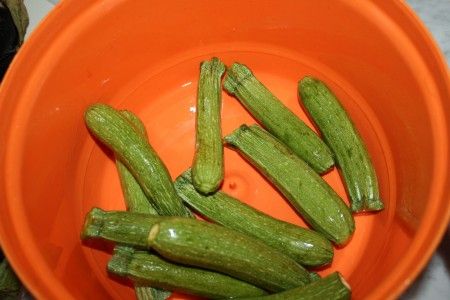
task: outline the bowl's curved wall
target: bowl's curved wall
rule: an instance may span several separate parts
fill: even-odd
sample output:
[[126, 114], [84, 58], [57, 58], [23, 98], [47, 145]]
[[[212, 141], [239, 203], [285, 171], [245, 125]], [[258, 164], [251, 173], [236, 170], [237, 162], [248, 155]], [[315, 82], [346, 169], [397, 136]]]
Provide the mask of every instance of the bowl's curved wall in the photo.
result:
[[[20, 276], [38, 298], [52, 299], [121, 297], [132, 290], [109, 280], [103, 267], [107, 257], [100, 249], [92, 250], [81, 244], [78, 237], [84, 213], [93, 205], [120, 209], [120, 192], [113, 165], [102, 150], [94, 144], [83, 123], [83, 112], [88, 104], [100, 101], [134, 110], [145, 120], [152, 141], [174, 176], [189, 164], [193, 148], [193, 113], [189, 110], [195, 101], [196, 79], [199, 61], [217, 54], [228, 63], [238, 60], [249, 65], [262, 80], [301, 117], [307, 120], [297, 103], [296, 82], [301, 76], [312, 73], [324, 79], [337, 92], [366, 140], [380, 178], [382, 193], [387, 203], [386, 211], [369, 217], [357, 216], [357, 234], [347, 247], [338, 251], [332, 267], [343, 271], [353, 287], [355, 298], [384, 298], [397, 295], [411, 282], [435, 248], [449, 218], [448, 129], [450, 114], [448, 74], [441, 57], [423, 27], [404, 5], [395, 1], [294, 1], [183, 1], [171, 2], [140, 0], [131, 1], [119, 0], [111, 1], [67, 0], [61, 2], [26, 43], [13, 63], [0, 92], [0, 136], [4, 146], [0, 147], [0, 203], [0, 234], [3, 246]], [[237, 191], [244, 200], [293, 222], [301, 222], [271, 189], [254, 187], [267, 184], [253, 170], [228, 151], [227, 158], [227, 180], [238, 182], [242, 189]], [[252, 120], [234, 100], [224, 94], [224, 128], [225, 134], [241, 122]], [[325, 178], [343, 195], [344, 191], [335, 172]], [[279, 198], [277, 207], [264, 199]]]

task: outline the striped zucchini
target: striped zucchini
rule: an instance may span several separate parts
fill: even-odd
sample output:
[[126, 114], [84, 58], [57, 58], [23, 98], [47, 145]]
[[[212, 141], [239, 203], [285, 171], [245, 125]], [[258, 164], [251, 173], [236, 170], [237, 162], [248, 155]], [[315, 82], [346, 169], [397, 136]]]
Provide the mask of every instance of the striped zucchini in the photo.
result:
[[189, 170], [178, 177], [175, 182], [175, 188], [182, 200], [203, 216], [214, 222], [259, 239], [289, 256], [302, 265], [313, 266], [320, 266], [330, 263], [333, 257], [333, 248], [330, 242], [320, 234], [308, 229], [275, 219], [230, 196], [223, 192], [219, 191], [214, 194], [207, 196], [203, 195], [196, 191], [191, 182], [191, 175]]
[[250, 69], [243, 65], [235, 62], [227, 71], [223, 85], [225, 90], [229, 93], [236, 96], [246, 109], [272, 134], [285, 144], [299, 157], [306, 161], [317, 173], [323, 173], [330, 169], [334, 163], [332, 153], [325, 143], [301, 120], [267, 89], [253, 74]]
[[149, 287], [149, 285], [145, 283], [134, 282], [135, 293], [137, 300], [165, 300], [170, 298], [172, 293], [172, 292], [157, 288]]
[[329, 185], [302, 160], [295, 155], [285, 146], [267, 132], [257, 125], [249, 126], [243, 125], [225, 138], [226, 143], [236, 150], [274, 184], [313, 228], [338, 245], [343, 245], [348, 241], [354, 230], [354, 220], [348, 208], [343, 201]]
[[82, 239], [93, 238], [98, 238], [140, 248], [152, 248], [165, 258], [175, 262], [217, 271], [245, 281], [270, 291], [279, 291], [307, 284], [315, 277], [289, 257], [267, 245], [259, 240], [233, 230], [214, 224], [189, 218], [157, 216], [121, 211], [107, 212], [94, 208], [87, 214], [82, 234]]
[[[134, 177], [129, 171], [126, 166], [121, 163], [119, 159], [116, 159], [116, 168], [117, 168], [126, 205], [128, 210], [134, 212], [145, 213], [153, 215], [158, 215], [158, 214], [151, 204], [147, 197]], [[170, 297], [171, 292], [154, 288], [147, 285], [134, 282], [135, 293], [138, 300], [164, 300]], [[127, 110], [123, 110], [119, 112], [134, 126], [136, 131], [141, 134], [144, 139], [148, 140], [147, 133], [144, 125], [140, 119], [133, 113]], [[126, 246], [117, 245], [114, 251], [133, 251], [133, 249]]]
[[133, 246], [142, 249], [147, 249], [147, 237], [153, 225], [159, 222], [165, 218], [169, 218], [171, 217], [155, 216], [147, 214], [119, 211], [105, 211], [99, 208], [93, 208], [85, 217], [85, 222], [82, 230], [81, 237], [83, 239], [94, 239], [94, 238], [117, 242], [122, 245]]
[[[116, 157], [116, 167], [118, 171], [119, 176], [123, 194], [124, 194], [125, 203], [128, 210], [133, 212], [148, 213], [154, 215], [158, 215], [157, 211], [153, 207], [137, 181], [125, 165]], [[135, 130], [146, 140], [148, 140], [147, 133], [144, 125], [141, 121], [136, 115], [129, 111], [124, 110], [119, 112], [133, 125]]]
[[170, 220], [161, 221], [153, 226], [148, 237], [148, 245], [164, 257], [175, 262], [220, 272], [242, 280], [269, 291], [277, 292], [307, 284], [312, 280], [311, 275], [301, 266], [289, 257], [258, 240], [233, 230], [211, 223], [185, 218], [174, 218]]
[[337, 271], [317, 281], [311, 283], [307, 285], [282, 292], [266, 296], [246, 297], [240, 299], [242, 300], [320, 300], [324, 299], [329, 300], [349, 300], [351, 297], [351, 288], [342, 276]]
[[322, 279], [321, 278], [319, 274], [315, 272], [312, 272], [310, 273], [311, 281], [312, 282]]
[[160, 215], [171, 215], [188, 216], [189, 214], [176, 193], [170, 176], [167, 168], [147, 141], [142, 137], [122, 114], [113, 108], [105, 104], [93, 104], [87, 110], [85, 114], [85, 121], [91, 133], [112, 150], [116, 156], [131, 172], [139, 183], [143, 191], [153, 202], [153, 206]]
[[196, 115], [196, 149], [192, 166], [192, 170], [193, 182], [196, 189], [202, 193], [207, 194], [215, 192], [219, 187], [223, 179], [224, 173], [223, 150], [221, 128], [221, 78], [225, 70], [224, 64], [217, 58], [214, 58], [210, 61], [205, 61], [201, 64], [197, 98]]
[[306, 77], [299, 82], [299, 92], [301, 100], [321, 132], [326, 142], [333, 151], [343, 178], [344, 179], [351, 202], [351, 207], [354, 212], [383, 210], [384, 206], [379, 194], [379, 189], [376, 174], [365, 146], [355, 127], [344, 109], [334, 94], [324, 83], [317, 79], [310, 77]]
[[211, 299], [235, 298], [266, 295], [265, 291], [250, 284], [231, 277], [226, 275], [202, 269], [183, 266], [168, 262], [153, 254], [147, 252], [137, 251], [129, 248], [116, 250], [108, 265], [108, 270], [112, 273], [132, 279], [133, 281], [173, 291], [202, 296]]

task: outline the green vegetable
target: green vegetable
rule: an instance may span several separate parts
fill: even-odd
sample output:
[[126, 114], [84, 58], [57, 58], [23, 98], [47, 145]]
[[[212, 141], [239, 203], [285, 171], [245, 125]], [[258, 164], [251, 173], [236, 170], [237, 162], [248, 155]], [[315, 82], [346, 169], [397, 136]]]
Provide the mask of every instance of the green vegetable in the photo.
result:
[[148, 245], [165, 258], [179, 263], [217, 271], [245, 281], [266, 290], [274, 292], [280, 291], [307, 284], [311, 281], [310, 274], [302, 267], [289, 257], [258, 240], [233, 230], [212, 223], [185, 218], [175, 218], [170, 220], [161, 221], [153, 226], [148, 237]]
[[266, 294], [266, 292], [252, 285], [222, 274], [201, 269], [183, 266], [168, 262], [153, 254], [137, 251], [130, 249], [121, 249], [114, 254], [108, 265], [108, 270], [113, 273], [122, 276], [126, 276], [134, 281], [169, 290], [202, 296], [212, 299], [220, 299], [234, 297], [241, 297], [258, 296]]
[[104, 104], [93, 104], [87, 110], [85, 114], [85, 120], [88, 127], [91, 132], [95, 136], [113, 151], [117, 158], [130, 170], [134, 177], [139, 183], [146, 196], [153, 201], [153, 206], [160, 215], [170, 215], [189, 216], [189, 213], [183, 205], [181, 200], [176, 193], [170, 176], [167, 168], [146, 140], [135, 129], [131, 124], [121, 113], [109, 106]]
[[315, 266], [319, 266], [327, 264], [331, 262], [333, 255], [333, 249], [331, 243], [321, 235], [311, 230], [299, 227], [292, 224], [275, 219], [259, 211], [220, 191], [208, 196], [203, 195], [196, 191], [191, 182], [191, 173], [188, 171], [178, 177], [175, 182], [175, 188], [180, 197], [190, 206], [206, 218], [224, 226], [249, 235], [259, 239], [289, 256], [302, 265]]
[[330, 150], [322, 140], [302, 121], [292, 112], [263, 85], [252, 73], [246, 66], [235, 62], [231, 67], [228, 68], [224, 83], [225, 90], [231, 94], [236, 96], [243, 105], [267, 130], [285, 144], [297, 155], [305, 161], [317, 172], [322, 173], [330, 169], [334, 163], [332, 154]]
[[266, 296], [262, 296], [241, 298], [240, 300], [324, 300], [322, 299], [331, 300], [346, 300], [351, 298], [351, 290], [349, 285], [339, 273], [335, 272], [317, 281], [311, 283], [307, 285], [282, 292]]
[[148, 245], [147, 238], [152, 226], [164, 219], [169, 217], [155, 216], [147, 214], [118, 211], [111, 211], [107, 212], [99, 208], [94, 208], [86, 215], [84, 224], [80, 238], [85, 239], [100, 238], [102, 239], [116, 242], [124, 245], [133, 246], [137, 248], [146, 249]]
[[119, 211], [106, 212], [94, 207], [87, 215], [81, 238], [98, 238], [140, 248], [151, 248], [167, 259], [176, 262], [221, 272], [253, 284], [261, 288], [272, 291], [280, 291], [309, 283], [312, 279], [311, 274], [289, 257], [258, 240], [233, 230], [221, 226], [190, 218], [154, 216], [136, 213]]
[[384, 206], [380, 198], [377, 177], [368, 153], [363, 142], [351, 120], [337, 98], [333, 93], [324, 83], [317, 79], [310, 77], [306, 77], [299, 82], [299, 92], [304, 105], [321, 132], [326, 142], [334, 153], [349, 194], [351, 202], [351, 207], [354, 212], [383, 210]]
[[0, 299], [18, 299], [20, 292], [22, 288], [22, 284], [17, 277], [6, 259], [2, 259], [4, 260], [0, 264]]
[[[128, 210], [133, 212], [148, 213], [154, 215], [158, 215], [157, 211], [153, 207], [145, 194], [142, 190], [139, 184], [131, 173], [125, 165], [118, 159], [116, 159], [116, 164], [126, 205]], [[133, 125], [135, 130], [146, 140], [148, 140], [147, 133], [144, 125], [141, 121], [136, 115], [129, 111], [120, 111], [121, 114]]]
[[223, 179], [224, 173], [223, 150], [221, 128], [221, 78], [225, 70], [224, 64], [217, 58], [214, 58], [210, 61], [202, 62], [201, 66], [197, 100], [196, 115], [196, 150], [192, 167], [193, 181], [194, 185], [198, 191], [207, 194], [214, 192], [218, 189]]
[[[128, 170], [126, 166], [121, 163], [119, 159], [116, 159], [116, 164], [126, 205], [128, 210], [134, 212], [145, 213], [153, 215], [158, 215], [158, 214], [151, 204], [132, 174]], [[161, 290], [148, 286], [134, 282], [135, 293], [138, 300], [164, 300], [170, 297], [171, 292]], [[129, 111], [124, 110], [119, 112], [134, 126], [136, 131], [141, 134], [143, 138], [148, 139], [145, 127], [141, 120], [133, 113]], [[116, 246], [116, 251], [133, 251], [132, 248], [124, 246]]]
[[[149, 287], [149, 285], [145, 283], [134, 282], [135, 293], [138, 300], [164, 300], [170, 298], [172, 292], [168, 291], [162, 289]], [[129, 248], [127, 249], [131, 249], [133, 248]]]
[[311, 272], [310, 275], [312, 283], [313, 282], [321, 279], [320, 275], [319, 274], [315, 272]]
[[296, 156], [285, 146], [263, 129], [256, 125], [251, 126], [243, 125], [225, 138], [226, 143], [235, 149], [273, 183], [313, 228], [338, 245], [342, 245], [346, 243], [354, 231], [354, 220], [348, 208], [342, 200], [326, 182], [303, 161]]

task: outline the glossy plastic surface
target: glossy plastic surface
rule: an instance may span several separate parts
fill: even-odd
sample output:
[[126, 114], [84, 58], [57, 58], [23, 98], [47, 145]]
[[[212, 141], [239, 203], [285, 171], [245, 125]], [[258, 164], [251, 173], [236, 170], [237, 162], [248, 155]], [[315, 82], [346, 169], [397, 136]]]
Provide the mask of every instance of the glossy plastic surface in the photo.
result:
[[[331, 268], [323, 270], [323, 275], [339, 269], [353, 287], [354, 299], [387, 299], [397, 297], [412, 281], [432, 254], [447, 224], [449, 216], [449, 145], [450, 95], [447, 69], [435, 45], [412, 12], [401, 1], [307, 0], [261, 1], [175, 1], [123, 0], [96, 1], [86, 0], [67, 0], [61, 2], [21, 49], [3, 83], [0, 92], [0, 212], [0, 238], [5, 251], [22, 279], [38, 299], [125, 299], [134, 293], [130, 287], [107, 275], [105, 267], [111, 248], [102, 244], [82, 245], [78, 236], [84, 215], [93, 205], [112, 210], [124, 208], [118, 177], [110, 154], [94, 142], [83, 124], [83, 112], [90, 103], [101, 101], [136, 112], [145, 122], [151, 143], [166, 163], [174, 178], [191, 164], [194, 148], [194, 119], [196, 90], [200, 61], [217, 55], [227, 64], [237, 61], [247, 64], [267, 87], [305, 121], [311, 124], [298, 104], [296, 83], [303, 75], [314, 75], [324, 80], [336, 93], [351, 116], [366, 142], [377, 172], [386, 209], [378, 214], [356, 216], [356, 232], [349, 245], [337, 251]], [[251, 167], [232, 151], [226, 149], [224, 190], [250, 204], [283, 220], [303, 224], [284, 199]], [[243, 122], [255, 122], [237, 101], [223, 93], [223, 133], [228, 133]], [[324, 177], [345, 198], [345, 191], [336, 170]]]

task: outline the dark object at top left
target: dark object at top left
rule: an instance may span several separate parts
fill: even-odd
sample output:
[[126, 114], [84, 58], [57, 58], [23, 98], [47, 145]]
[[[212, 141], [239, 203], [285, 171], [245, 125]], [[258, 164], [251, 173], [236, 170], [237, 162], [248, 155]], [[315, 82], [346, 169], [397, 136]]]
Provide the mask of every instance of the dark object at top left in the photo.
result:
[[0, 2], [0, 81], [14, 56], [19, 46], [19, 41], [18, 32], [16, 28], [9, 9]]

